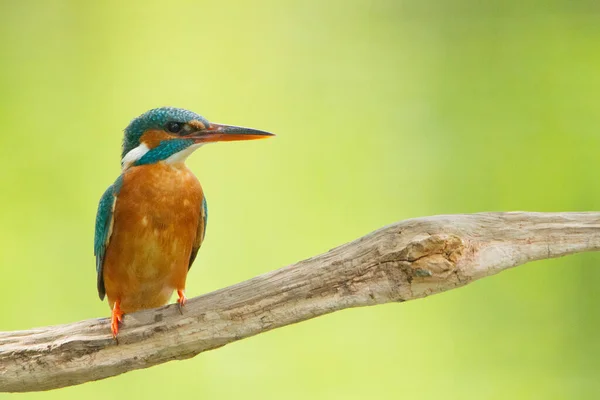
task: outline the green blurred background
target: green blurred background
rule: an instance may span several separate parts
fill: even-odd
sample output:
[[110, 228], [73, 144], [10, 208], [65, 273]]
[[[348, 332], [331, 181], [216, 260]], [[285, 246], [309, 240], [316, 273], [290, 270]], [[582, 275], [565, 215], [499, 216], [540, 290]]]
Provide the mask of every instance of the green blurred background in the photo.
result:
[[[320, 253], [397, 220], [427, 215], [502, 210], [573, 211], [598, 209], [600, 190], [598, 183], [600, 107], [600, 4], [596, 1], [551, 0], [269, 1], [37, 1], [0, 1], [0, 267], [1, 330], [16, 330], [109, 315], [109, 308], [97, 299], [92, 249], [94, 220], [98, 198], [119, 173], [121, 131], [132, 118], [153, 107], [168, 105], [189, 108], [216, 122], [250, 126], [278, 133], [276, 140], [220, 144], [203, 148], [188, 161], [205, 188], [211, 215], [206, 240], [188, 280], [188, 295], [196, 296]], [[447, 293], [414, 302], [343, 311], [238, 342], [197, 357], [49, 393], [18, 396], [35, 399], [179, 398], [218, 399], [400, 399], [596, 399], [600, 397], [599, 255], [587, 254], [528, 265]]]

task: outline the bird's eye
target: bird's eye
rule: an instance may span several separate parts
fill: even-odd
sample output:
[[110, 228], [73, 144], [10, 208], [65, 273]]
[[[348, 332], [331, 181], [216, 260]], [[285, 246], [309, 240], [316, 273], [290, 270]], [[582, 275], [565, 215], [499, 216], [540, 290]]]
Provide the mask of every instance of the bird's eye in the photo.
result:
[[179, 133], [181, 130], [183, 126], [183, 124], [176, 122], [168, 122], [166, 126], [167, 131], [171, 132], [172, 133]]

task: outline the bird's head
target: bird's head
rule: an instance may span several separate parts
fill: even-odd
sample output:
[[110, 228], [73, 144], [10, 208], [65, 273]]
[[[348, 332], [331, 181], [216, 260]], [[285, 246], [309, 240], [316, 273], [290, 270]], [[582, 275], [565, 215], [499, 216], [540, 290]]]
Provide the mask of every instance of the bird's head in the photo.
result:
[[174, 162], [183, 162], [196, 149], [207, 143], [223, 141], [249, 140], [270, 137], [274, 134], [254, 129], [211, 123], [201, 116], [185, 109], [169, 107], [163, 107], [150, 110], [131, 121], [125, 130], [123, 143], [122, 164], [124, 170], [132, 166], [156, 163], [161, 161]]

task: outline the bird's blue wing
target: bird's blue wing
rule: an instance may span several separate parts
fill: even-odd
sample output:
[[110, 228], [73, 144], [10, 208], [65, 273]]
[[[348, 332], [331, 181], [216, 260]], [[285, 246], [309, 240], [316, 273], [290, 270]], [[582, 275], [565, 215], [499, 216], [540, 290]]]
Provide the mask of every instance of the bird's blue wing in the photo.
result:
[[206, 199], [207, 198], [203, 197], [200, 213], [200, 219], [195, 242], [193, 246], [189, 264], [188, 269], [190, 269], [196, 257], [200, 247], [204, 239], [206, 230], [208, 215], [207, 204]]
[[101, 198], [99, 204], [96, 218], [94, 248], [94, 254], [96, 258], [97, 284], [98, 293], [101, 300], [105, 298], [105, 291], [103, 275], [103, 266], [105, 253], [112, 233], [113, 223], [113, 216], [118, 194], [121, 188], [124, 178], [120, 176], [113, 185], [108, 188]]

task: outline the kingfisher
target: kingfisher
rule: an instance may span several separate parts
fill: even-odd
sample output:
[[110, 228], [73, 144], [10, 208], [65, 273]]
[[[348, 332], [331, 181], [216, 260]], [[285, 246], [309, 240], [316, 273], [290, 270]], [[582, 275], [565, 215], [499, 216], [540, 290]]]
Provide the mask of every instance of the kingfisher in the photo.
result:
[[151, 110], [132, 120], [125, 130], [122, 149], [121, 174], [100, 199], [96, 218], [94, 248], [96, 260], [97, 288], [100, 299], [107, 297], [111, 313], [111, 329], [113, 337], [117, 337], [124, 314], [165, 305], [176, 291], [180, 312], [186, 301], [185, 290], [187, 274], [205, 237], [208, 213], [206, 198], [197, 177], [185, 165], [186, 159], [197, 149], [208, 143], [223, 141], [251, 140], [275, 136], [269, 132], [236, 126], [211, 123], [196, 113], [181, 108], [163, 107]]

